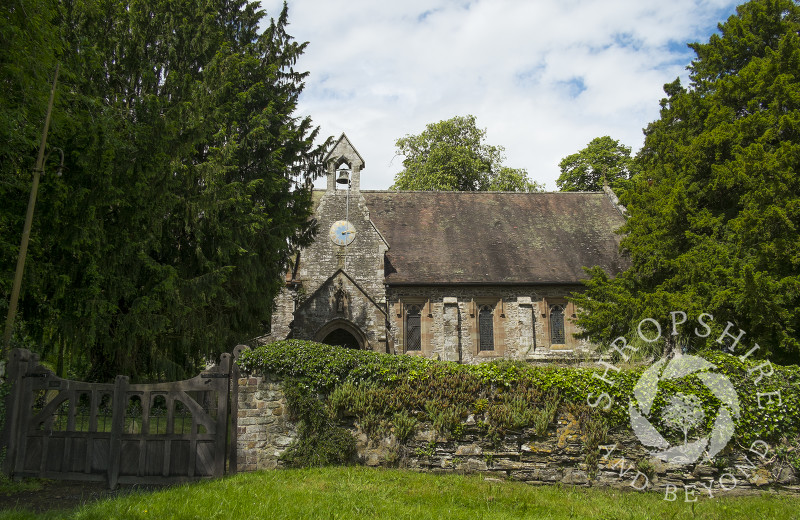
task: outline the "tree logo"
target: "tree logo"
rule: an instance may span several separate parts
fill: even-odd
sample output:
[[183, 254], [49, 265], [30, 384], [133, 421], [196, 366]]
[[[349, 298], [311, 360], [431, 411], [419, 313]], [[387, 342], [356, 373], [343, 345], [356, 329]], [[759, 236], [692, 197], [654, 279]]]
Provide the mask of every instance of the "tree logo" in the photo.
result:
[[[653, 456], [667, 462], [681, 464], [690, 464], [697, 461], [705, 452], [707, 458], [711, 458], [726, 446], [734, 432], [734, 419], [740, 416], [739, 401], [733, 386], [726, 376], [709, 371], [718, 367], [700, 357], [686, 355], [672, 359], [668, 364], [664, 358], [649, 367], [638, 380], [634, 388], [635, 401], [631, 401], [629, 408], [632, 429], [641, 443], [654, 449]], [[672, 446], [657, 430], [650, 421], [654, 401], [658, 392], [658, 381], [677, 380], [694, 374], [721, 403], [711, 433], [705, 437], [691, 440], [689, 433], [702, 423], [705, 415], [700, 399], [693, 395], [678, 393], [670, 397], [661, 414], [660, 423], [668, 428], [683, 433], [683, 445]]]

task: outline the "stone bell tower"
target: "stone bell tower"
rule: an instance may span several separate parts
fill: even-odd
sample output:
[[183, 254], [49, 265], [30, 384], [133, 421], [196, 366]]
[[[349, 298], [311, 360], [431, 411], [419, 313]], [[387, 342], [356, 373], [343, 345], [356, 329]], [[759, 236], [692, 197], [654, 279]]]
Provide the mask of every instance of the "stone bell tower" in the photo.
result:
[[[333, 148], [329, 151], [324, 160], [327, 172], [327, 191], [332, 194], [337, 188], [337, 179], [340, 174], [338, 170], [344, 170], [344, 175], [349, 176], [351, 195], [358, 197], [360, 190], [360, 173], [365, 165], [364, 160], [352, 144], [346, 135], [342, 133]], [[346, 182], [341, 184], [346, 189]]]
[[324, 159], [327, 175], [327, 187], [315, 209], [314, 215], [319, 231], [313, 243], [302, 251], [298, 269], [294, 279], [302, 285], [303, 297], [294, 309], [291, 330], [292, 337], [342, 345], [349, 347], [387, 352], [387, 314], [385, 308], [384, 257], [388, 244], [370, 219], [368, 206], [360, 189], [360, 174], [364, 166], [364, 160], [343, 132]]

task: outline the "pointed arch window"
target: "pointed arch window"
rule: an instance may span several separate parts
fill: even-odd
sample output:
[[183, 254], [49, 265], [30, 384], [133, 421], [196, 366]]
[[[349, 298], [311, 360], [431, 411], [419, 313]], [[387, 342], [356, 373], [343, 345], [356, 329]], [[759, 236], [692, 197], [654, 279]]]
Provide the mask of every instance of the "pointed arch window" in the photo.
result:
[[406, 318], [406, 351], [421, 351], [421, 308], [417, 305], [411, 305], [407, 307]]
[[494, 351], [494, 345], [493, 314], [493, 308], [489, 305], [481, 305], [479, 312], [479, 317], [478, 321], [479, 329], [479, 351]]
[[550, 334], [551, 344], [565, 344], [565, 330], [564, 317], [565, 313], [563, 305], [552, 305], [550, 308]]

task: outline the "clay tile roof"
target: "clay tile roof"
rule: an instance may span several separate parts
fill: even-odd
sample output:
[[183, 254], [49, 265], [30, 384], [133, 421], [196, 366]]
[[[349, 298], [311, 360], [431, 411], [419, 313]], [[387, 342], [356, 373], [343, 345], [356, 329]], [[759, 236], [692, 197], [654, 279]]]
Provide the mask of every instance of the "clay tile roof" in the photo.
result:
[[370, 217], [389, 243], [385, 280], [387, 284], [484, 283], [575, 283], [586, 278], [583, 267], [596, 265], [615, 275], [629, 266], [629, 262], [618, 253], [620, 236], [614, 232], [624, 223], [624, 218], [604, 193], [570, 192], [544, 193], [362, 191], [370, 212]]

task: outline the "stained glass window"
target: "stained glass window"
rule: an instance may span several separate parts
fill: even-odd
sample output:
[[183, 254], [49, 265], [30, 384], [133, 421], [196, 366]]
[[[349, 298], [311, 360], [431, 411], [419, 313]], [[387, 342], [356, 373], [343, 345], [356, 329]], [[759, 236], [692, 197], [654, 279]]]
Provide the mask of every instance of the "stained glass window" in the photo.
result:
[[408, 307], [406, 315], [406, 351], [421, 351], [421, 314], [419, 306], [412, 305]]
[[560, 305], [554, 305], [550, 307], [550, 328], [551, 344], [565, 344], [564, 312], [564, 307]]
[[479, 351], [494, 351], [493, 322], [493, 311], [491, 306], [487, 305], [483, 305], [480, 309], [479, 314]]

